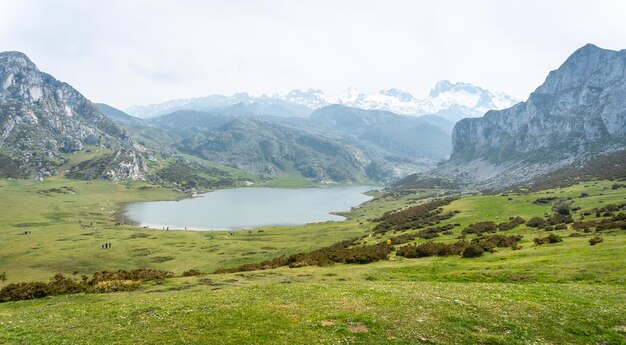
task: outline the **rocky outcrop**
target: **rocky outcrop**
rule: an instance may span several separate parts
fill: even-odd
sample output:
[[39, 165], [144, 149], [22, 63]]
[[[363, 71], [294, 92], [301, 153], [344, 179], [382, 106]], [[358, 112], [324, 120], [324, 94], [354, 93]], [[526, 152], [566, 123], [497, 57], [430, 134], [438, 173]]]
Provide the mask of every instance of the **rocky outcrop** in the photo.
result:
[[[82, 150], [85, 145], [101, 146], [116, 150], [120, 148], [132, 147], [128, 134], [109, 119], [87, 99], [72, 87], [39, 70], [22, 52], [2, 52], [0, 56], [0, 160], [9, 163], [0, 165], [0, 177], [39, 178], [56, 174], [58, 167], [67, 161], [65, 155]], [[120, 166], [120, 172], [124, 171], [126, 167]]]
[[138, 180], [143, 179], [147, 168], [144, 157], [134, 150], [121, 148], [117, 150], [113, 153], [80, 163], [69, 170], [66, 175], [71, 178], [85, 179], [86, 180], [100, 179], [100, 178], [111, 181], [116, 181], [128, 179]]
[[590, 155], [609, 152], [622, 148], [626, 143], [626, 50], [614, 51], [599, 48], [590, 44], [579, 49], [566, 60], [564, 64], [555, 71], [550, 72], [544, 83], [533, 92], [526, 101], [504, 110], [487, 112], [484, 117], [459, 121], [454, 128], [452, 136], [453, 151], [450, 160], [438, 172], [454, 174], [484, 186], [499, 186], [527, 181], [568, 165]]

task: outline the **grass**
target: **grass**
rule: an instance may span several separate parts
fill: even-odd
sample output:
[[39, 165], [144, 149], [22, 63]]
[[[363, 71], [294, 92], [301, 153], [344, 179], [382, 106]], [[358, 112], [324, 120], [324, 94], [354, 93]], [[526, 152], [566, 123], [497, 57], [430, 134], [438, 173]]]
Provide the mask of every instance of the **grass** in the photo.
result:
[[[236, 231], [236, 236], [230, 236], [228, 231], [158, 231], [129, 226], [115, 225], [115, 215], [121, 202], [153, 200], [171, 200], [185, 196], [167, 189], [141, 183], [111, 183], [96, 181], [89, 182], [63, 179], [51, 179], [44, 182], [0, 180], [0, 198], [9, 202], [0, 206], [0, 242], [3, 248], [0, 252], [0, 271], [7, 271], [8, 282], [28, 281], [47, 279], [57, 272], [69, 274], [75, 271], [86, 274], [105, 269], [131, 269], [139, 267], [149, 267], [172, 271], [178, 274], [192, 268], [208, 271], [260, 261], [270, 257], [310, 250], [361, 235], [364, 229], [357, 222], [334, 222], [314, 224], [302, 227], [268, 227], [256, 229], [250, 234], [246, 231]], [[72, 192], [67, 193], [49, 192], [56, 189], [64, 191], [63, 187], [71, 188]], [[100, 249], [103, 243], [112, 243], [112, 248], [108, 250]], [[24, 231], [30, 231], [30, 235], [24, 235]]]
[[[564, 242], [539, 246], [532, 243], [532, 237], [545, 236], [550, 232], [522, 226], [501, 234], [524, 234], [520, 250], [503, 249], [469, 260], [457, 256], [408, 259], [392, 255], [389, 260], [365, 265], [338, 264], [326, 267], [281, 268], [272, 270], [169, 279], [162, 283], [145, 283], [141, 291], [98, 295], [74, 295], [0, 304], [0, 343], [120, 343], [260, 343], [310, 343], [417, 344], [526, 344], [530, 343], [573, 344], [626, 344], [626, 230], [603, 231], [603, 242], [591, 247], [588, 242], [594, 232], [571, 238], [572, 229], [552, 231], [564, 238]], [[142, 183], [118, 184], [57, 179], [41, 183], [0, 180], [0, 197], [11, 202], [0, 208], [0, 271], [6, 271], [10, 282], [49, 278], [53, 273], [79, 270], [81, 274], [103, 269], [149, 267], [172, 270], [178, 274], [193, 267], [205, 271], [265, 260], [281, 255], [319, 248], [343, 239], [366, 235], [365, 243], [383, 241], [402, 232], [373, 235], [370, 220], [388, 211], [405, 208], [435, 196], [443, 191], [424, 190], [405, 195], [383, 196], [377, 192], [374, 200], [348, 213], [350, 221], [315, 224], [298, 227], [268, 227], [248, 235], [247, 230], [230, 237], [227, 232], [155, 231], [115, 225], [113, 216], [119, 201], [170, 199], [182, 196], [166, 189], [148, 188]], [[594, 181], [562, 189], [523, 194], [465, 196], [443, 208], [461, 212], [441, 224], [460, 224], [448, 235], [439, 236], [435, 241], [455, 242], [464, 227], [473, 222], [491, 220], [501, 223], [511, 216], [534, 217], [550, 213], [550, 205], [532, 204], [539, 196], [572, 197], [575, 206], [585, 209], [626, 202], [626, 189], [611, 190], [612, 181]], [[64, 187], [71, 187], [76, 193], [41, 192]], [[102, 242], [114, 243], [110, 251], [99, 249]], [[94, 228], [81, 229], [78, 220], [84, 224], [94, 222]], [[21, 235], [26, 228], [33, 234]], [[584, 190], [589, 196], [579, 197]]]
[[8, 343], [142, 343], [159, 344], [182, 343], [267, 343], [280, 344], [307, 343], [334, 344], [338, 343], [397, 344], [433, 343], [466, 344], [522, 344], [531, 342], [581, 344], [598, 343], [622, 344], [625, 338], [618, 330], [623, 324], [624, 311], [615, 301], [624, 300], [624, 291], [614, 286], [603, 286], [548, 284], [495, 284], [473, 283], [465, 284], [351, 281], [335, 282], [331, 284], [307, 283], [260, 284], [219, 288], [202, 285], [195, 279], [186, 279], [187, 288], [179, 290], [74, 296], [23, 302], [0, 306], [0, 341]]

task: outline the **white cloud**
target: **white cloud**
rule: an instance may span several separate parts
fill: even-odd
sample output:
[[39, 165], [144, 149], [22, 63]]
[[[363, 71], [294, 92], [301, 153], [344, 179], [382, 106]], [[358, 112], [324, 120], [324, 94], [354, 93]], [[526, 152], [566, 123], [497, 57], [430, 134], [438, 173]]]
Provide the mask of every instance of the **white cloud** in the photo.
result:
[[142, 1], [0, 0], [0, 50], [21, 50], [28, 54], [40, 68], [71, 84], [91, 99], [120, 107], [219, 93], [250, 92], [254, 94], [284, 92], [294, 88], [319, 88], [332, 93], [351, 87], [370, 92], [394, 86], [423, 97], [439, 79], [470, 82], [495, 90], [504, 91], [523, 98], [543, 81], [549, 70], [557, 68], [575, 49], [589, 42], [611, 49], [626, 49], [626, 1], [502, 1], [492, 0], [470, 1], [279, 1]]

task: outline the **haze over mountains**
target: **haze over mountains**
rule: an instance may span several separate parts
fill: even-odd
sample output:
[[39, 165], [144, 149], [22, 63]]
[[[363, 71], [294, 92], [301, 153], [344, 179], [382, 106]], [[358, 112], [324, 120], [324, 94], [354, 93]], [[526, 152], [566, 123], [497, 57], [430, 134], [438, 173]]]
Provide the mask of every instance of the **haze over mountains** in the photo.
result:
[[[320, 182], [391, 182], [410, 174], [435, 168], [438, 161], [451, 158], [424, 176], [449, 177], [471, 188], [500, 188], [530, 181], [560, 169], [583, 167], [593, 157], [617, 152], [626, 148], [626, 51], [613, 51], [587, 45], [574, 52], [526, 101], [519, 103], [507, 95], [495, 94], [470, 84], [439, 82], [426, 99], [419, 99], [399, 90], [386, 90], [372, 96], [350, 91], [334, 98], [317, 90], [293, 91], [286, 95], [253, 97], [246, 94], [238, 94], [230, 97], [217, 95], [197, 99], [172, 101], [157, 105], [132, 108], [133, 112], [147, 118], [140, 119], [105, 104], [94, 105], [70, 86], [41, 71], [21, 52], [0, 53], [0, 175], [6, 177], [41, 178], [61, 173], [58, 169], [63, 166], [68, 176], [76, 178], [133, 179], [162, 180], [155, 169], [182, 163], [191, 174], [198, 167], [180, 158], [185, 154], [263, 176], [298, 175]], [[72, 153], [85, 151], [84, 146], [104, 148], [103, 153], [72, 165]], [[159, 163], [150, 168], [146, 162], [148, 158]]]
[[294, 90], [284, 95], [261, 96], [255, 97], [245, 93], [239, 93], [231, 96], [217, 95], [191, 99], [181, 99], [145, 106], [133, 106], [126, 111], [130, 114], [142, 118], [148, 118], [166, 114], [179, 110], [210, 111], [237, 105], [239, 110], [255, 115], [268, 115], [286, 117], [307, 117], [317, 109], [330, 105], [336, 104], [368, 110], [383, 110], [399, 114], [416, 116], [428, 114], [435, 114], [455, 123], [462, 118], [482, 116], [488, 110], [508, 108], [519, 101], [503, 93], [494, 93], [469, 83], [452, 83], [448, 81], [439, 81], [431, 91], [428, 97], [421, 99], [399, 89], [382, 90], [375, 94], [363, 94], [353, 89], [349, 89], [338, 95], [329, 95], [320, 90], [313, 89], [305, 90]]
[[[426, 118], [406, 117], [383, 111], [368, 111], [339, 106], [322, 108], [306, 119], [259, 116], [249, 112], [239, 104], [209, 112], [180, 111], [146, 121], [129, 115], [105, 104], [93, 104], [70, 86], [41, 71], [22, 53], [6, 52], [1, 55], [0, 125], [2, 130], [0, 145], [0, 174], [5, 177], [40, 178], [60, 174], [75, 178], [133, 179], [163, 180], [157, 177], [159, 167], [149, 169], [146, 159], [178, 164], [167, 160], [172, 154], [185, 153], [226, 165], [251, 173], [269, 175], [300, 175], [317, 181], [360, 182], [371, 180], [388, 182], [413, 172], [427, 169], [449, 154], [449, 129], [440, 129], [451, 124]], [[73, 162], [73, 152], [80, 152], [88, 158]], [[196, 169], [185, 162], [187, 169]]]

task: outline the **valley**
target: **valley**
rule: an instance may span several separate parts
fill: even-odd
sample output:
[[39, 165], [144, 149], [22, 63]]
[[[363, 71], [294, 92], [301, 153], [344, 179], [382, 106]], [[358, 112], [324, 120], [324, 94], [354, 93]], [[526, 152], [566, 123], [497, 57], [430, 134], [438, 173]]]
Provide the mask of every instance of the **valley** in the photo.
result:
[[[150, 6], [129, 2], [109, 15], [103, 15], [112, 4], [64, 4], [50, 11], [50, 33], [69, 22], [80, 35], [29, 49], [0, 51], [0, 344], [626, 344], [626, 49], [612, 50], [558, 36], [537, 46], [512, 40], [542, 21], [543, 3], [530, 15], [494, 3], [478, 17], [460, 1], [444, 13], [450, 25], [430, 21], [432, 4], [372, 7], [373, 3], [352, 4], [361, 12], [334, 17], [346, 3], [300, 10], [313, 4], [233, 4], [159, 2]], [[47, 7], [23, 14], [19, 25], [5, 19], [4, 14], [33, 6], [0, 2], [0, 42], [14, 36], [34, 42], [44, 26], [31, 28]], [[468, 24], [516, 23], [503, 14], [525, 17], [523, 30], [490, 36]], [[550, 24], [528, 42], [556, 33], [552, 24], [561, 20], [550, 15]], [[255, 27], [254, 19], [287, 8], [287, 12]], [[387, 18], [409, 15], [403, 31]], [[563, 32], [578, 32], [586, 22], [575, 16], [576, 30], [563, 25]], [[421, 34], [428, 34], [426, 49], [412, 47]], [[163, 35], [141, 36], [156, 22]], [[467, 82], [445, 80], [452, 76], [476, 80], [489, 89]], [[529, 96], [522, 100], [496, 89], [502, 87]], [[74, 24], [88, 27], [102, 17], [96, 31], [76, 30]], [[114, 39], [100, 41], [97, 30], [106, 30]], [[454, 49], [444, 49], [449, 39], [458, 35]], [[576, 7], [573, 1], [555, 13], [566, 12]], [[196, 19], [186, 22], [177, 17], [183, 14]], [[316, 82], [331, 91], [311, 88]]]
[[[405, 258], [393, 253], [406, 245], [434, 242], [453, 243], [471, 223], [491, 220], [500, 223], [517, 215], [527, 220], [553, 213], [551, 202], [536, 202], [553, 196], [573, 200], [575, 222], [583, 215], [604, 206], [626, 203], [626, 188], [613, 189], [614, 181], [586, 182], [569, 187], [530, 193], [464, 196], [443, 207], [444, 211], [459, 211], [436, 226], [454, 225], [451, 231], [429, 240], [419, 237], [395, 246], [388, 259], [365, 264], [340, 264], [213, 274], [214, 270], [261, 262], [279, 256], [305, 252], [353, 238], [362, 238], [360, 246], [370, 245], [403, 235], [419, 233], [415, 228], [376, 233], [377, 219], [387, 211], [413, 207], [447, 191], [443, 190], [418, 190], [396, 194], [379, 194], [377, 198], [346, 214], [348, 221], [292, 227], [263, 227], [252, 232], [236, 231], [233, 237], [228, 232], [160, 231], [116, 225], [113, 215], [117, 201], [171, 199], [181, 195], [164, 188], [143, 188], [145, 184], [112, 183], [63, 180], [38, 183], [2, 181], [1, 193], [15, 193], [14, 203], [2, 211], [2, 243], [10, 244], [0, 259], [7, 271], [8, 282], [44, 280], [56, 273], [87, 275], [95, 271], [148, 267], [171, 271], [178, 276], [193, 268], [205, 273], [198, 276], [175, 278], [143, 283], [138, 291], [114, 293], [58, 296], [39, 300], [0, 304], [1, 339], [7, 343], [18, 339], [34, 341], [69, 339], [73, 342], [125, 342], [141, 328], [155, 329], [169, 323], [168, 331], [142, 334], [143, 341], [167, 343], [183, 337], [195, 342], [220, 337], [234, 343], [252, 335], [261, 341], [303, 341], [310, 336], [325, 342], [346, 341], [386, 343], [449, 342], [464, 336], [468, 343], [485, 342], [522, 343], [529, 340], [575, 343], [598, 341], [620, 342], [625, 298], [626, 234], [619, 229], [586, 232], [568, 225], [566, 229], [549, 231], [522, 225], [501, 234], [522, 236], [519, 249], [501, 248], [473, 259], [456, 256]], [[42, 304], [56, 316], [43, 327], [35, 327]], [[532, 239], [554, 233], [563, 239], [561, 243], [538, 245]], [[46, 193], [41, 199], [55, 205], [54, 216], [47, 212], [52, 206], [34, 205], [29, 194]], [[20, 220], [15, 210], [30, 206], [33, 210], [27, 220]], [[591, 247], [588, 240], [599, 234], [604, 242]], [[79, 325], [87, 325], [67, 338], [66, 327], [75, 329]], [[88, 206], [73, 210], [71, 199]], [[99, 249], [102, 242], [113, 243], [110, 250]], [[518, 326], [538, 322], [539, 328]], [[466, 235], [468, 240], [489, 235]], [[77, 219], [90, 224], [82, 229]], [[21, 234], [31, 228], [29, 236]], [[18, 194], [28, 191], [20, 200]]]

